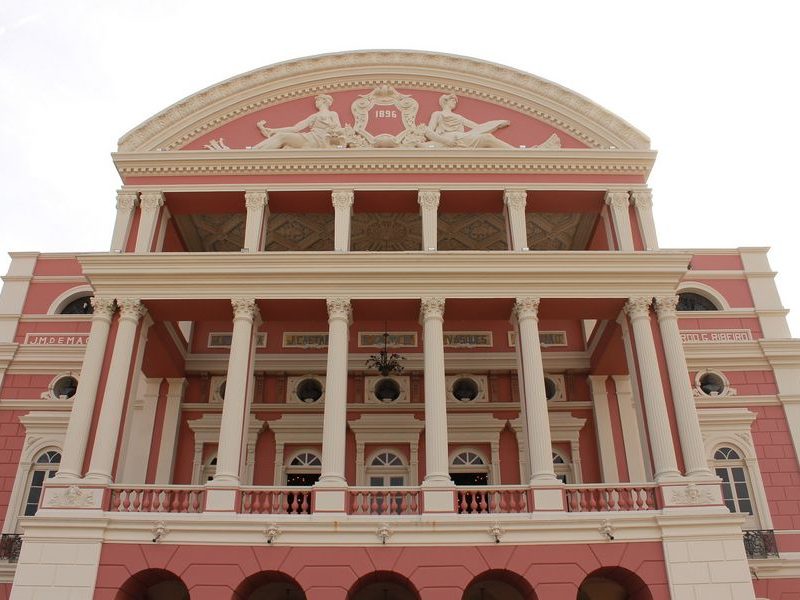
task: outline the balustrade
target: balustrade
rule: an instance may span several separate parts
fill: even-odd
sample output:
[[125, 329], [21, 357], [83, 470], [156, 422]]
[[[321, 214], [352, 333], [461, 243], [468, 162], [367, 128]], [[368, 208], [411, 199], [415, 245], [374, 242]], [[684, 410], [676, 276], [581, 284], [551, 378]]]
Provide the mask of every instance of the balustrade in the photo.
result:
[[659, 508], [655, 491], [657, 486], [571, 487], [567, 486], [566, 492], [568, 512], [603, 512], [626, 511], [642, 511], [655, 510]]
[[0, 561], [6, 561], [10, 563], [16, 563], [19, 557], [22, 544], [22, 536], [19, 534], [3, 534], [0, 538]]
[[312, 492], [311, 488], [290, 487], [283, 489], [242, 489], [240, 502], [238, 504], [239, 512], [245, 514], [312, 514]]
[[529, 512], [531, 504], [529, 498], [529, 488], [523, 486], [517, 487], [490, 487], [482, 486], [474, 488], [466, 488], [459, 487], [455, 493], [456, 510], [460, 514], [507, 513], [520, 513]]
[[416, 515], [421, 513], [421, 497], [417, 489], [389, 488], [366, 488], [362, 489], [350, 489], [349, 494], [349, 500], [348, 504], [349, 514], [358, 515]]
[[775, 535], [773, 530], [745, 530], [743, 533], [743, 539], [747, 558], [756, 559], [777, 558], [779, 555]]
[[115, 487], [110, 489], [109, 501], [107, 509], [112, 512], [135, 512], [198, 513], [203, 512], [205, 491], [202, 487], [195, 488], [173, 487]]

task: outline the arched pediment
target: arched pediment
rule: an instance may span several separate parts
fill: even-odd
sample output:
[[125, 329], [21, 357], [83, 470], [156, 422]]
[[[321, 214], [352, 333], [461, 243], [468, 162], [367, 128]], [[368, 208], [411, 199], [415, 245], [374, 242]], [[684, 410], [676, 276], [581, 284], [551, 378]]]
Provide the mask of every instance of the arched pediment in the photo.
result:
[[[210, 146], [243, 149], [257, 145], [266, 138], [256, 123], [263, 120], [270, 129], [294, 125], [315, 112], [314, 97], [322, 93], [331, 97], [342, 125], [353, 125], [357, 134], [365, 131], [380, 138], [373, 145], [379, 147], [398, 139], [398, 132], [413, 132], [413, 125], [427, 126], [443, 95], [454, 94], [459, 104], [455, 112], [476, 124], [489, 125], [489, 135], [512, 147], [547, 147], [649, 150], [649, 139], [625, 121], [582, 96], [547, 80], [507, 67], [466, 57], [409, 51], [362, 51], [317, 56], [275, 64], [240, 75], [201, 91], [169, 107], [124, 135], [119, 142], [119, 152], [142, 152], [158, 150], [203, 150]], [[379, 121], [376, 110], [395, 111]], [[352, 147], [360, 143], [357, 137], [341, 143]], [[359, 126], [363, 126], [365, 105], [369, 124], [359, 132]], [[399, 140], [407, 146], [413, 139]]]

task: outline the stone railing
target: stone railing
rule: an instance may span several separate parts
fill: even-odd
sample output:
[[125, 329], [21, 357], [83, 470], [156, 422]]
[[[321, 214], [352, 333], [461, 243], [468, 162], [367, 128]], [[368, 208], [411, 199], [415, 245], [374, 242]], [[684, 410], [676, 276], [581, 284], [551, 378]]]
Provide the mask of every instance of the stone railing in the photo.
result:
[[348, 492], [348, 513], [354, 515], [416, 515], [421, 514], [421, 495], [418, 488], [387, 488], [374, 487], [356, 489], [350, 488]]
[[773, 530], [745, 530], [743, 533], [743, 539], [747, 557], [751, 559], [758, 559], [777, 558], [779, 555], [775, 535]]
[[613, 487], [605, 486], [567, 486], [565, 491], [566, 495], [566, 512], [603, 512], [626, 511], [646, 511], [659, 509], [655, 485], [639, 486], [629, 486], [622, 485]]
[[205, 505], [205, 491], [203, 487], [153, 486], [127, 487], [115, 486], [110, 488], [106, 510], [113, 512], [178, 513], [200, 513], [204, 511]]
[[19, 557], [22, 544], [22, 536], [19, 534], [3, 534], [0, 538], [0, 561], [5, 561], [11, 563], [16, 563]]
[[288, 488], [272, 488], [268, 489], [244, 488], [239, 492], [240, 498], [237, 504], [238, 512], [245, 514], [312, 514], [312, 488], [290, 487]]
[[529, 512], [531, 508], [530, 495], [530, 489], [526, 486], [505, 486], [501, 487], [489, 486], [483, 486], [468, 488], [459, 486], [454, 493], [456, 509], [459, 514], [508, 513], [522, 513]]

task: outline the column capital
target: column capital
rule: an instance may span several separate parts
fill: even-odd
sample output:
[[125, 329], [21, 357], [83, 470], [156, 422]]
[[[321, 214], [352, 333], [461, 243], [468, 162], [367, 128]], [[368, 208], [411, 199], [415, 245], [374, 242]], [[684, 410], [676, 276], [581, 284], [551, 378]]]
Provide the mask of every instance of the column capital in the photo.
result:
[[421, 306], [420, 315], [423, 320], [432, 319], [442, 319], [443, 317], [445, 306], [445, 299], [441, 297], [427, 297], [421, 299]]
[[91, 296], [90, 301], [93, 308], [93, 315], [100, 318], [111, 319], [116, 309], [114, 298]]
[[254, 298], [248, 297], [239, 297], [230, 299], [234, 314], [234, 319], [246, 319], [252, 321], [258, 316], [259, 312]]
[[424, 210], [437, 210], [439, 205], [440, 197], [440, 191], [432, 189], [422, 189], [418, 191], [418, 205]]
[[268, 203], [268, 193], [265, 191], [245, 191], [245, 205], [248, 210], [257, 210], [266, 207]]
[[142, 304], [140, 299], [136, 298], [117, 298], [117, 304], [120, 310], [120, 318], [134, 321], [135, 322], [139, 321], [147, 312], [147, 308]]
[[652, 190], [636, 190], [631, 193], [632, 202], [636, 207], [645, 208], [652, 208], [653, 203], [652, 200]]
[[506, 189], [503, 193], [503, 197], [505, 205], [513, 209], [524, 209], [527, 202], [527, 191], [524, 189]]
[[670, 317], [675, 317], [679, 300], [678, 295], [670, 295], [668, 296], [660, 296], [655, 298], [655, 303], [654, 303], [657, 314], [659, 318]]
[[538, 312], [540, 301], [540, 299], [535, 297], [520, 297], [516, 299], [513, 310], [513, 313], [517, 320], [521, 320], [531, 318], [538, 319]]
[[138, 201], [138, 193], [134, 191], [121, 189], [117, 191], [116, 197], [117, 201], [116, 208], [123, 210], [132, 210]]
[[632, 297], [634, 298], [629, 298], [624, 307], [624, 311], [631, 319], [648, 318], [649, 316], [649, 310], [652, 303], [652, 297]]
[[333, 297], [326, 299], [326, 303], [329, 319], [330, 320], [337, 319], [346, 320], [349, 324], [352, 320], [352, 309], [350, 299], [346, 297]]
[[333, 190], [332, 195], [332, 204], [335, 209], [344, 209], [352, 207], [354, 200], [354, 192], [351, 190]]
[[154, 192], [142, 192], [140, 203], [142, 209], [147, 210], [155, 210], [164, 205], [164, 194], [159, 191]]
[[630, 196], [628, 192], [622, 191], [608, 191], [605, 196], [605, 203], [615, 209], [619, 209], [628, 208], [630, 201]]

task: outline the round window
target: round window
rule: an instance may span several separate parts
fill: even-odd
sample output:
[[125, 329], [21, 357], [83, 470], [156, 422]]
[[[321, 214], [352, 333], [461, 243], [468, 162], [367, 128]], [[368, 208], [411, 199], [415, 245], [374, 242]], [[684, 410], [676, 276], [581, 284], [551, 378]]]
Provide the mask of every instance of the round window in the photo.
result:
[[555, 381], [549, 377], [545, 377], [544, 381], [546, 398], [548, 401], [554, 399], [558, 392], [558, 387]]
[[722, 393], [725, 388], [725, 383], [721, 376], [716, 373], [710, 372], [705, 372], [699, 379], [700, 390], [707, 395], [712, 396], [716, 396]]
[[394, 379], [388, 378], [382, 378], [374, 385], [374, 394], [379, 401], [384, 402], [393, 402], [399, 398], [401, 393], [400, 385]]
[[296, 395], [302, 402], [311, 403], [318, 401], [322, 397], [323, 391], [321, 383], [317, 379], [311, 378], [305, 378], [296, 386]]
[[473, 378], [463, 377], [455, 381], [452, 386], [452, 395], [458, 400], [462, 402], [470, 402], [479, 396], [479, 387]]
[[65, 376], [57, 380], [53, 387], [53, 394], [58, 398], [72, 398], [76, 393], [78, 385], [78, 381], [72, 376]]

